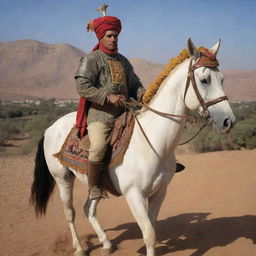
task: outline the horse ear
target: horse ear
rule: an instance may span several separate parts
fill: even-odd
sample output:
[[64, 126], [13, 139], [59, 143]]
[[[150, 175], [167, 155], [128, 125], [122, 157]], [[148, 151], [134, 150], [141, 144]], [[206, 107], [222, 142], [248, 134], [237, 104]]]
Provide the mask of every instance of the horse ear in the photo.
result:
[[219, 40], [210, 50], [209, 48], [209, 52], [216, 56], [218, 52], [220, 46], [221, 40], [220, 38]]
[[200, 57], [200, 54], [196, 47], [194, 45], [191, 39], [192, 38], [189, 38], [187, 44], [188, 51], [190, 56], [195, 58], [196, 59]]

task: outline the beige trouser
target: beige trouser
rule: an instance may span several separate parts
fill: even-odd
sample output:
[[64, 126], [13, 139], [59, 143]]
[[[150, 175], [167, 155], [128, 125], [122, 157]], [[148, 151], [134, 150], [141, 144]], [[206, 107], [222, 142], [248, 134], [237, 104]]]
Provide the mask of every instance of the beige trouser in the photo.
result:
[[108, 137], [111, 132], [112, 128], [106, 125], [105, 123], [101, 122], [93, 122], [88, 125], [87, 129], [90, 142], [89, 153], [88, 160], [92, 162], [102, 162], [104, 159], [107, 146], [108, 145], [107, 140]]

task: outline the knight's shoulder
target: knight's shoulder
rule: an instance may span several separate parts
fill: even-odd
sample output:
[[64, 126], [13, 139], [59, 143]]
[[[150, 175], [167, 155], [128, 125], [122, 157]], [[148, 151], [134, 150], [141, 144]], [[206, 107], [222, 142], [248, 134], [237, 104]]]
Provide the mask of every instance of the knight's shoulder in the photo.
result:
[[95, 60], [99, 57], [97, 51], [92, 51], [94, 52], [91, 52], [85, 55], [80, 58], [80, 62], [82, 62], [86, 60], [86, 61], [90, 60], [94, 60], [95, 58]]
[[119, 53], [118, 54], [118, 59], [122, 61], [129, 62], [129, 60], [123, 55]]
[[97, 53], [93, 52], [89, 53], [80, 58], [80, 66], [82, 66], [87, 67], [88, 65], [90, 66], [94, 66], [96, 65], [97, 67], [99, 60], [100, 62], [100, 59]]
[[118, 58], [125, 66], [126, 67], [130, 69], [133, 69], [133, 67], [129, 60], [128, 59], [128, 58], [123, 55], [119, 53], [118, 54]]
[[123, 55], [119, 53], [118, 54], [118, 59], [128, 68], [132, 68], [133, 69], [132, 65], [128, 59], [128, 58]]
[[100, 56], [100, 51], [98, 50], [96, 50], [91, 52], [87, 55], [91, 58], [96, 58]]

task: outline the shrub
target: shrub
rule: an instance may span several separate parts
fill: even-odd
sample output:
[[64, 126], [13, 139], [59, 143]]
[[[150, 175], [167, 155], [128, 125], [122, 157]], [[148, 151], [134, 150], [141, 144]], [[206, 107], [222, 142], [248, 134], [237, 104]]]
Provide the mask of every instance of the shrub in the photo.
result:
[[10, 136], [8, 132], [7, 123], [3, 120], [0, 119], [1, 120], [0, 123], [0, 145], [6, 144], [5, 143], [5, 142], [9, 137]]
[[[223, 139], [220, 134], [216, 134], [211, 128], [205, 127], [202, 131], [198, 136], [189, 143], [191, 148], [195, 151], [198, 152], [205, 152], [223, 150], [225, 149], [225, 143], [223, 143]], [[193, 138], [191, 137], [199, 130], [199, 126], [195, 125], [195, 126], [185, 130], [185, 139]]]
[[232, 132], [232, 137], [233, 141], [237, 146], [237, 148], [246, 148], [251, 149], [256, 148], [256, 115], [255, 117], [251, 119], [243, 120], [237, 123], [237, 124]]
[[5, 144], [7, 140], [12, 139], [13, 139], [15, 135], [20, 133], [20, 128], [21, 126], [15, 121], [17, 120], [7, 119], [0, 119], [0, 145], [1, 145]]
[[[199, 152], [203, 152], [223, 150], [235, 150], [243, 148], [251, 149], [256, 148], [256, 115], [250, 114], [251, 118], [244, 119], [241, 121], [237, 121], [237, 123], [229, 134], [219, 134], [215, 132], [210, 128], [205, 128], [195, 139], [190, 142], [190, 147], [195, 151]], [[184, 140], [190, 138], [199, 130], [199, 126], [195, 125], [185, 130], [184, 135]]]
[[54, 100], [45, 100], [41, 101], [41, 102], [38, 107], [38, 114], [41, 115], [46, 114], [46, 115], [50, 113], [56, 113], [56, 112], [57, 107], [56, 104], [54, 104]]
[[[36, 104], [32, 103], [24, 105], [13, 103], [6, 105], [0, 104], [0, 145], [4, 145], [6, 141], [12, 139], [20, 133], [29, 135], [29, 139], [26, 144], [17, 153], [25, 154], [31, 152], [36, 146], [39, 140], [43, 134], [46, 129], [56, 120], [61, 116], [66, 114], [77, 110], [77, 104], [73, 102], [68, 103], [64, 106], [58, 106], [54, 103], [56, 99], [52, 99], [43, 101], [37, 106]], [[30, 114], [33, 114], [33, 118], [31, 118]], [[3, 147], [0, 147], [0, 151], [2, 151]]]
[[18, 117], [22, 117], [23, 116], [23, 112], [19, 110], [13, 111], [14, 110], [8, 112], [8, 117], [11, 118]]

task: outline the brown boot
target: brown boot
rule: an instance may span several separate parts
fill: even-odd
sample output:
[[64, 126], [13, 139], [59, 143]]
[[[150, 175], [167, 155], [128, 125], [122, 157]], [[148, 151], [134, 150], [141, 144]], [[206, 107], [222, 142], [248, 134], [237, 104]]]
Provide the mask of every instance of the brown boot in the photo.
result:
[[103, 171], [104, 163], [102, 162], [88, 162], [88, 177], [89, 195], [89, 199], [92, 200], [97, 199], [102, 197], [102, 191], [100, 187], [100, 183], [101, 173]]

